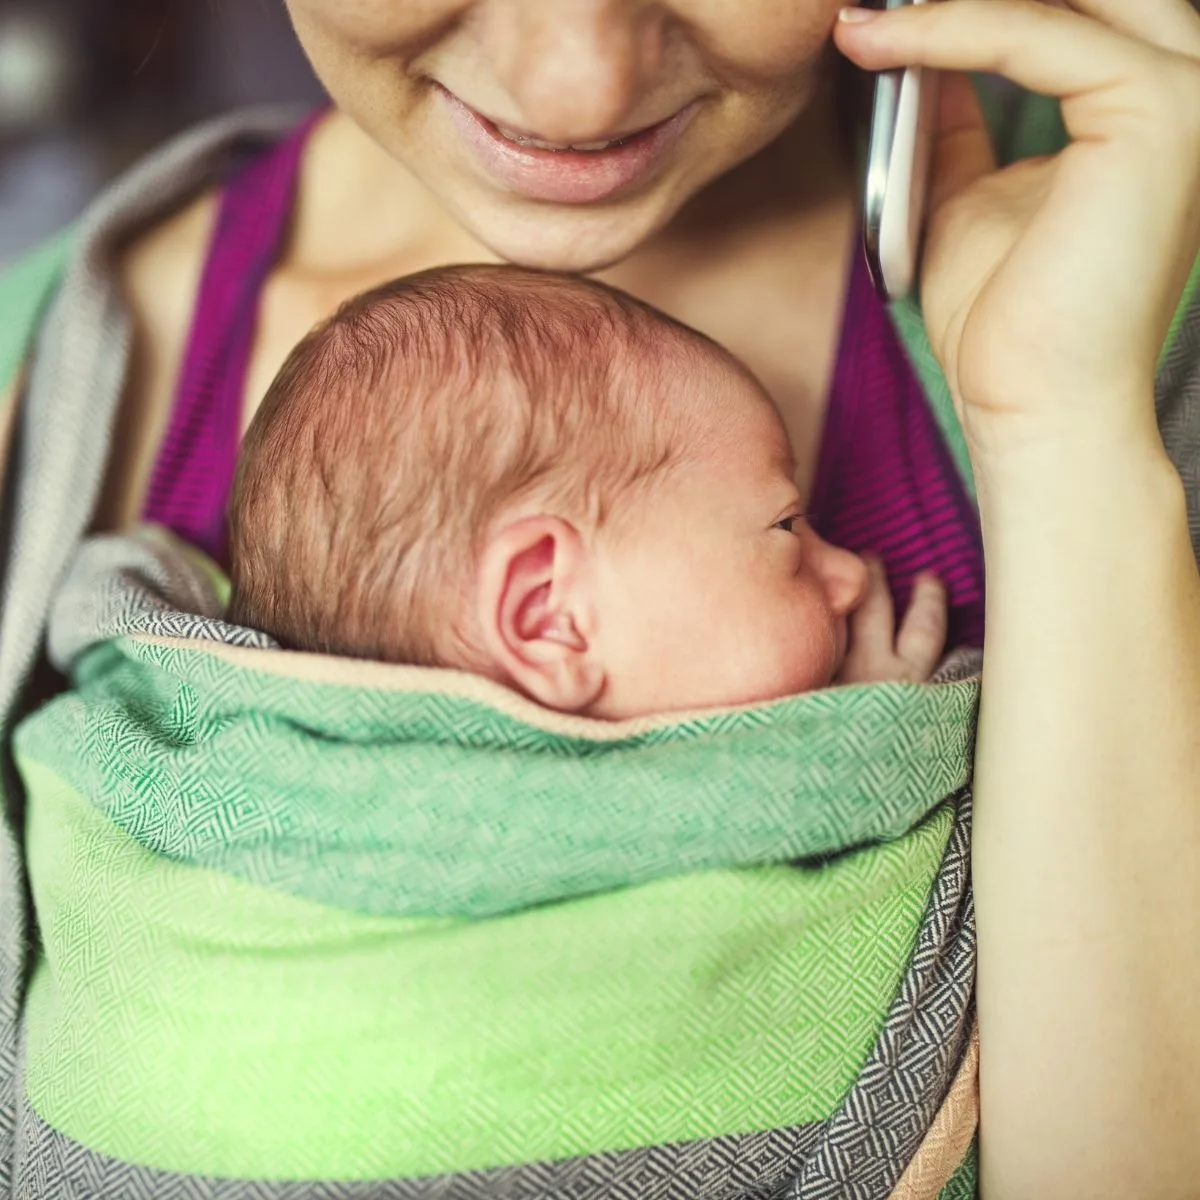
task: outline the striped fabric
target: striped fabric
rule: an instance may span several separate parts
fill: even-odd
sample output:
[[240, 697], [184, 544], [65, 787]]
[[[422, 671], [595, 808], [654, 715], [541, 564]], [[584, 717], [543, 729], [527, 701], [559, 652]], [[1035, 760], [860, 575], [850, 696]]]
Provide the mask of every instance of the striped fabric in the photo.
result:
[[938, 428], [922, 387], [889, 313], [874, 291], [862, 255], [856, 255], [851, 274], [845, 320], [827, 412], [825, 433], [809, 507], [814, 526], [830, 541], [858, 553], [873, 553], [883, 557], [900, 611], [907, 604], [915, 574], [931, 569], [946, 583], [951, 604], [949, 645], [982, 646], [984, 601], [982, 545], [973, 503]]
[[[810, 513], [816, 530], [839, 546], [882, 556], [900, 606], [906, 605], [915, 573], [932, 569], [947, 583], [951, 604], [950, 645], [982, 645], [983, 617], [982, 553], [974, 509], [886, 308], [873, 291], [863, 257], [856, 249]], [[222, 563], [226, 559], [225, 510], [237, 454], [246, 371], [258, 299], [289, 222], [303, 145], [320, 114], [312, 114], [280, 142], [252, 158], [226, 185], [198, 297], [169, 430], [159, 453], [143, 513], [144, 519], [172, 530]]]
[[240, 433], [241, 403], [260, 294], [278, 254], [288, 226], [300, 157], [308, 134], [321, 115], [320, 110], [307, 117], [276, 144], [243, 162], [224, 189], [199, 290], [170, 422], [155, 463], [144, 504], [146, 519], [165, 526], [222, 562], [227, 535], [225, 509], [234, 474]]

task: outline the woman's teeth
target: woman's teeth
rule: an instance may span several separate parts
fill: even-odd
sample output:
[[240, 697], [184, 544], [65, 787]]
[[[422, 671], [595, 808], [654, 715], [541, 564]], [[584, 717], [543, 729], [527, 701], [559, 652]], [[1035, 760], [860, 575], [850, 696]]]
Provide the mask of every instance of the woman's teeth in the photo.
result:
[[496, 126], [497, 130], [505, 139], [518, 145], [553, 152], [596, 152], [623, 145], [626, 139], [622, 138], [600, 141], [572, 144], [553, 143], [527, 136], [501, 126]]

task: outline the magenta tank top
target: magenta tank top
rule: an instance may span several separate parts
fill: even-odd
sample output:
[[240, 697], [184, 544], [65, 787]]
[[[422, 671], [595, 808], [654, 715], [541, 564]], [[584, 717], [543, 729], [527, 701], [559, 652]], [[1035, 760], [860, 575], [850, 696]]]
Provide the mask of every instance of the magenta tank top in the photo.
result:
[[[855, 252], [809, 512], [814, 528], [828, 540], [858, 553], [875, 553], [884, 561], [900, 613], [907, 603], [916, 572], [930, 569], [947, 583], [951, 604], [949, 645], [983, 645], [983, 561], [976, 514], [886, 309], [873, 291], [861, 252]], [[156, 459], [142, 517], [167, 527], [224, 564], [227, 550], [226, 507], [235, 471], [246, 373], [261, 291], [287, 234], [303, 146], [321, 113], [317, 111], [276, 144], [256, 154], [236, 170], [223, 189], [195, 307], [168, 428]]]
[[206, 260], [202, 273], [168, 426], [151, 475], [142, 515], [144, 520], [167, 527], [224, 565], [227, 557], [226, 508], [235, 473], [245, 381], [261, 292], [288, 230], [301, 155], [308, 135], [325, 110], [316, 110], [282, 140], [244, 160], [223, 187]]

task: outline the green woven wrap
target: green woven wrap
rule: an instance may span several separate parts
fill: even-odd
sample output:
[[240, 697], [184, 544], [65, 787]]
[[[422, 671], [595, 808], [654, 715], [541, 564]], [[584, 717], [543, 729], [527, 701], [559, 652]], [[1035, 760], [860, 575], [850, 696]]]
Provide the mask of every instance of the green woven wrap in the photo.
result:
[[[78, 657], [74, 687], [20, 727], [15, 748], [29, 798], [28, 848], [45, 953], [29, 997], [28, 1095], [51, 1126], [101, 1153], [164, 1170], [249, 1177], [363, 1179], [459, 1172], [823, 1122], [835, 1112], [875, 1043], [910, 957], [954, 819], [948, 798], [967, 782], [976, 681], [852, 688], [678, 721], [611, 725], [555, 717], [470, 677], [144, 635], [103, 641]], [[344, 1096], [334, 1120], [315, 1096]]]
[[[724, 1146], [774, 1130], [787, 1142], [761, 1179], [801, 1163], [800, 1151], [828, 1130], [874, 1052], [912, 961], [968, 780], [977, 683], [967, 664], [938, 685], [877, 685], [825, 691], [749, 708], [615, 724], [557, 716], [475, 676], [281, 652], [265, 636], [223, 624], [215, 571], [160, 532], [88, 542], [62, 587], [50, 622], [49, 645], [75, 686], [19, 725], [13, 745], [27, 794], [27, 851], [43, 946], [27, 999], [26, 1090], [44, 1124], [92, 1152], [158, 1172], [275, 1180], [419, 1180], [624, 1155], [667, 1146]], [[956, 1023], [966, 1020], [970, 970], [950, 984]], [[945, 1089], [935, 1085], [921, 1103], [936, 1112]]]

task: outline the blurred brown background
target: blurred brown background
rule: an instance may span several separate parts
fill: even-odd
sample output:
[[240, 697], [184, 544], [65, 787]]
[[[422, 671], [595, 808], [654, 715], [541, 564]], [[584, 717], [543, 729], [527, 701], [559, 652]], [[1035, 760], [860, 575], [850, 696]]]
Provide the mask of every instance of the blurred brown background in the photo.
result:
[[72, 219], [109, 177], [167, 136], [199, 120], [242, 105], [281, 102], [315, 105], [323, 96], [291, 34], [283, 0], [0, 0], [0, 266]]

